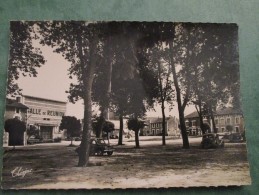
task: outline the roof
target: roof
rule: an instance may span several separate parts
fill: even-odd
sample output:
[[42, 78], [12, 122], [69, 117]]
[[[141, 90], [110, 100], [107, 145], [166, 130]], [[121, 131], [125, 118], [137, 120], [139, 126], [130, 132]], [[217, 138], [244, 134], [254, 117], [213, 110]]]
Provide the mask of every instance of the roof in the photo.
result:
[[196, 112], [198, 111], [195, 111], [185, 116], [185, 118], [195, 118], [199, 117], [198, 113]]
[[242, 114], [242, 111], [240, 109], [236, 109], [229, 107], [230, 108], [220, 109], [222, 110], [217, 110], [216, 114], [214, 115], [222, 115], [237, 114]]
[[37, 97], [35, 96], [27, 95], [23, 95], [23, 97], [31, 98], [41, 100], [45, 100], [54, 102], [63, 103], [68, 103], [66, 101], [56, 100], [48, 98]]
[[[148, 117], [147, 116], [146, 121], [150, 121], [150, 123], [162, 123], [163, 118], [155, 117]], [[170, 117], [166, 117], [166, 121], [170, 119]]]
[[[241, 114], [242, 116], [242, 111], [239, 109], [235, 109], [231, 107], [227, 107], [229, 108], [224, 108], [216, 111], [216, 113], [214, 113], [215, 116], [224, 115]], [[199, 116], [197, 112], [198, 111], [195, 111], [185, 116], [185, 118], [198, 118]]]
[[30, 109], [28, 107], [21, 103], [18, 103], [17, 101], [9, 99], [7, 99], [6, 102], [6, 106], [8, 107], [12, 107], [24, 109]]

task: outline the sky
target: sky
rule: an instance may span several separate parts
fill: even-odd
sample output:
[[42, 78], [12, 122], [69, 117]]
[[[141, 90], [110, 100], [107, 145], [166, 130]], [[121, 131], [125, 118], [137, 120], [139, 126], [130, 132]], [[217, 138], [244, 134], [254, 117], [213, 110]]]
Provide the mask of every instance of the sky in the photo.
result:
[[[38, 74], [37, 77], [26, 77], [20, 76], [19, 81], [18, 79], [18, 84], [23, 91], [21, 92], [25, 95], [29, 95], [37, 97], [46, 98], [50, 99], [63, 101], [67, 102], [67, 108], [66, 115], [71, 116], [75, 116], [79, 119], [83, 119], [83, 101], [81, 100], [74, 104], [70, 103], [67, 98], [68, 94], [64, 92], [69, 89], [71, 81], [74, 82], [73, 80], [69, 79], [68, 73], [68, 69], [71, 64], [63, 58], [61, 54], [54, 53], [52, 48], [48, 46], [42, 46], [37, 43], [33, 43], [36, 47], [40, 47], [43, 55], [46, 61], [44, 65], [37, 69]], [[162, 115], [159, 105], [155, 106], [155, 111], [149, 111], [145, 114], [149, 117], [161, 117]], [[175, 102], [172, 110], [170, 112], [168, 106], [166, 106], [166, 116], [176, 116], [178, 119], [178, 114], [177, 103]], [[185, 113], [188, 114], [194, 111], [194, 107], [187, 107]]]

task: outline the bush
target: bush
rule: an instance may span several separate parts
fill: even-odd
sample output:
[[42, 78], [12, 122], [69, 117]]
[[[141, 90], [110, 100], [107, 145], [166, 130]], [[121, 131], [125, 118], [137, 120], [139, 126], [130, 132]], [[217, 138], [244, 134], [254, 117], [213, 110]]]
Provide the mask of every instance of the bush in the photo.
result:
[[61, 137], [57, 137], [56, 139], [55, 137], [53, 141], [56, 143], [62, 142], [61, 141]]
[[18, 120], [20, 119], [14, 118], [12, 119], [7, 119], [5, 122], [5, 127], [4, 125], [5, 131], [9, 133], [9, 145], [12, 146], [19, 145], [23, 145], [24, 133], [26, 130], [26, 126], [25, 122]]

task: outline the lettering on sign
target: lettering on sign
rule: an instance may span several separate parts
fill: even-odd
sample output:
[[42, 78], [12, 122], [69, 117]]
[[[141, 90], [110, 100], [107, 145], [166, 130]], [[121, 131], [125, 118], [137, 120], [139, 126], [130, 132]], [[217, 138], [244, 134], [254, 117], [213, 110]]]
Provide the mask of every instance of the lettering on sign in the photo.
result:
[[61, 116], [61, 117], [65, 114], [63, 112], [55, 111], [49, 111], [48, 109], [47, 114], [47, 115], [52, 116]]
[[45, 111], [43, 111], [40, 109], [30, 108], [29, 111], [30, 114], [41, 115], [55, 116], [59, 116], [60, 117], [64, 116], [64, 112], [56, 111], [49, 110]]
[[30, 108], [29, 111], [30, 115], [31, 114], [41, 115], [41, 109], [38, 109]]

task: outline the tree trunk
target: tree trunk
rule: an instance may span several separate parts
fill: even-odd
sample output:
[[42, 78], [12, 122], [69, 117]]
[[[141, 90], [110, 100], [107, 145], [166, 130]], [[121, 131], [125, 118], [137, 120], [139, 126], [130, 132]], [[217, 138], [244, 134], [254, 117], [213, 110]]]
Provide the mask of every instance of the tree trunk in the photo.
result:
[[209, 105], [209, 110], [212, 122], [213, 130], [214, 133], [218, 133], [217, 132], [215, 121], [214, 115], [211, 105]]
[[92, 85], [94, 77], [94, 73], [97, 61], [97, 47], [98, 41], [97, 36], [92, 38], [90, 45], [90, 51], [89, 62], [86, 67], [86, 65], [84, 61], [84, 57], [82, 53], [82, 39], [80, 35], [76, 38], [78, 38], [78, 46], [79, 54], [81, 62], [82, 75], [84, 87], [84, 117], [83, 121], [84, 123], [83, 127], [82, 140], [78, 151], [79, 159], [78, 166], [87, 166], [89, 160], [90, 150], [90, 143], [92, 127], [92, 98], [91, 100]]
[[87, 166], [88, 160], [89, 162], [90, 147], [90, 143], [92, 127], [91, 122], [92, 114], [91, 95], [91, 91], [90, 89], [85, 93], [84, 104], [85, 104], [84, 109], [84, 120], [83, 118], [84, 123], [83, 127], [82, 140], [80, 146], [79, 153], [79, 159], [78, 166]]
[[140, 147], [139, 142], [139, 129], [137, 130], [135, 130], [135, 147], [138, 148]]
[[177, 99], [178, 110], [179, 114], [179, 119], [181, 130], [182, 137], [183, 143], [183, 147], [184, 149], [188, 149], [190, 148], [189, 143], [188, 137], [185, 124], [184, 111], [184, 107], [182, 106], [181, 99], [181, 91], [179, 86], [177, 77], [176, 72], [175, 65], [173, 63], [173, 45], [172, 41], [169, 42], [170, 58], [172, 68], [173, 78], [173, 79], [175, 87]]
[[119, 136], [118, 141], [118, 145], [122, 145], [123, 137], [123, 116], [121, 113], [119, 117], [120, 123]]
[[195, 105], [195, 107], [199, 116], [200, 126], [203, 136], [206, 132], [206, 131], [203, 121], [202, 110], [200, 102], [198, 106], [199, 106], [199, 110]]
[[97, 138], [101, 138], [102, 136], [102, 131], [104, 126], [105, 120], [103, 111], [101, 111], [100, 117], [98, 123], [97, 121], [96, 136]]
[[202, 114], [199, 114], [200, 126], [202, 133], [202, 134], [206, 134], [207, 133], [205, 127], [204, 123], [203, 122], [203, 118]]
[[162, 81], [161, 69], [161, 65], [159, 61], [157, 62], [158, 64], [158, 75], [159, 87], [160, 95], [161, 103], [162, 119], [162, 145], [166, 145], [165, 136], [165, 113], [164, 109], [165, 109], [164, 103], [165, 97], [163, 91], [164, 93]]
[[162, 113], [162, 145], [166, 145], [166, 140], [165, 138], [166, 134], [165, 136], [166, 132], [166, 123], [165, 110], [163, 109], [165, 109], [164, 105], [164, 101], [162, 101], [162, 107], [161, 105]]
[[101, 115], [102, 119], [101, 120], [99, 132], [97, 137], [102, 137], [102, 131], [105, 121], [105, 120], [109, 120], [108, 114], [109, 110], [110, 96], [111, 92], [111, 88], [112, 70], [112, 61], [111, 40], [111, 36], [107, 37], [107, 41], [105, 43], [104, 52], [104, 56], [105, 60], [104, 61], [106, 65], [105, 67], [107, 68], [105, 72], [106, 72], [106, 76], [105, 81], [106, 79], [106, 85], [104, 89], [105, 91], [105, 96], [102, 103], [104, 104], [100, 106], [103, 108], [101, 110]]

